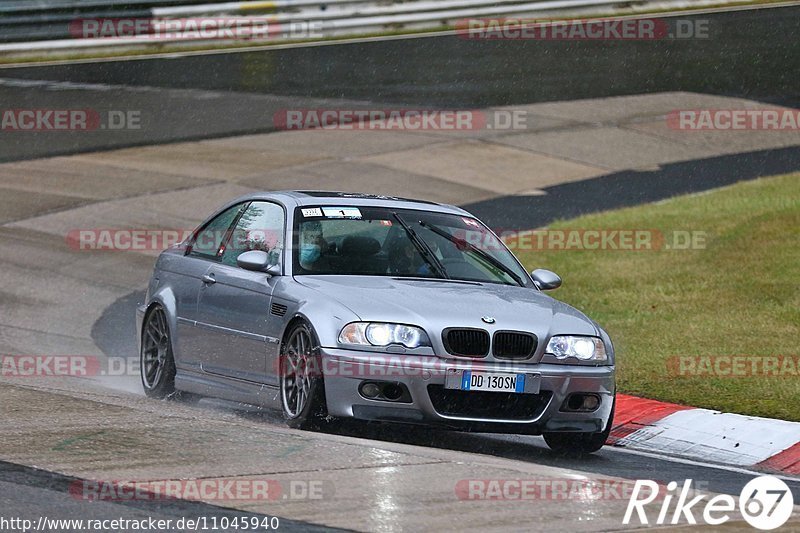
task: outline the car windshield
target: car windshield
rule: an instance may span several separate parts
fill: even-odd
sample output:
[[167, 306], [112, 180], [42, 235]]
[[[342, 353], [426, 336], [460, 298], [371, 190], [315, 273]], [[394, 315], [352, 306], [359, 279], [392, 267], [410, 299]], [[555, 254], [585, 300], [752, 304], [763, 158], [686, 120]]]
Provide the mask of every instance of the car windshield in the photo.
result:
[[364, 275], [445, 279], [528, 286], [530, 282], [527, 274], [504, 244], [479, 221], [473, 217], [416, 210], [354, 206], [299, 207], [295, 213], [294, 274]]

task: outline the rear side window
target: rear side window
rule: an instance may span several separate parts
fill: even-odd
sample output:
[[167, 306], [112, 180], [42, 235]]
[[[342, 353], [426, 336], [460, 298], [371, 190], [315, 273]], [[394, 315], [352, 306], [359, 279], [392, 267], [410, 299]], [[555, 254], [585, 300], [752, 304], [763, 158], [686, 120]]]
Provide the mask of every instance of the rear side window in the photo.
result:
[[224, 211], [212, 220], [201, 230], [196, 235], [191, 251], [192, 254], [210, 258], [217, 258], [221, 245], [229, 229], [243, 207], [243, 204], [239, 204]]

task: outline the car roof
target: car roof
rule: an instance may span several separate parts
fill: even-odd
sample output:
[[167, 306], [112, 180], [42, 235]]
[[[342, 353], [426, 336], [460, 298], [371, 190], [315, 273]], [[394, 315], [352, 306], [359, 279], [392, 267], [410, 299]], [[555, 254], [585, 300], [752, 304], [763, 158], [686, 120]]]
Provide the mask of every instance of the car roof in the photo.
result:
[[342, 205], [384, 207], [394, 207], [400, 209], [411, 209], [440, 212], [472, 216], [467, 211], [455, 206], [433, 202], [392, 196], [353, 192], [335, 191], [289, 190], [287, 191], [268, 191], [249, 194], [236, 200], [238, 201], [263, 199], [267, 200], [276, 200], [288, 206], [309, 206]]

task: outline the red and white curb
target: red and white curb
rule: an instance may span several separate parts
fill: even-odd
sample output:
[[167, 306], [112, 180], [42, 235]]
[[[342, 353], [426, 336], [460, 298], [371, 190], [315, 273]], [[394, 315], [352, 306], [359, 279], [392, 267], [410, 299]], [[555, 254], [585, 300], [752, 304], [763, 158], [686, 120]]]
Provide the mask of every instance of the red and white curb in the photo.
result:
[[617, 394], [615, 421], [607, 444], [637, 450], [701, 460], [711, 462], [789, 474], [800, 474], [800, 423], [734, 414], [684, 406], [626, 395]]

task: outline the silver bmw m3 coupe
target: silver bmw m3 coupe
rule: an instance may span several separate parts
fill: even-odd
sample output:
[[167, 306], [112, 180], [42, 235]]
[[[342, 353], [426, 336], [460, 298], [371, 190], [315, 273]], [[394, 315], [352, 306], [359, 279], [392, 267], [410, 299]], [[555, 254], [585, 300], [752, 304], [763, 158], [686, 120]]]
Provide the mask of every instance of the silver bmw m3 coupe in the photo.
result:
[[137, 309], [141, 378], [146, 395], [157, 398], [207, 396], [280, 409], [291, 427], [310, 428], [342, 418], [421, 424], [448, 429], [542, 435], [554, 451], [587, 454], [602, 448], [612, 425], [615, 395], [614, 348], [605, 330], [579, 311], [543, 293], [562, 284], [558, 275], [543, 269], [528, 274], [502, 241], [479, 220], [458, 207], [392, 197], [334, 192], [292, 191], [252, 194], [232, 201], [200, 225], [186, 241], [161, 253], [156, 263], [144, 304]]

